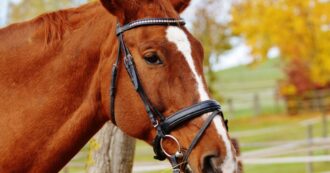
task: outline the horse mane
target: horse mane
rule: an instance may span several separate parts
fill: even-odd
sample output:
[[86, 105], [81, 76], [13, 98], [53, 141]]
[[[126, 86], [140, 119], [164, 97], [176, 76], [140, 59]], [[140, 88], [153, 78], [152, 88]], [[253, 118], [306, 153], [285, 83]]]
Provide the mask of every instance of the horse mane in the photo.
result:
[[59, 11], [57, 12], [47, 13], [42, 15], [35, 19], [35, 22], [41, 25], [42, 25], [43, 32], [45, 33], [44, 43], [48, 44], [54, 41], [61, 41], [66, 30], [67, 31], [72, 31], [73, 27], [69, 21], [68, 20], [68, 12], [66, 11]]
[[[65, 33], [74, 31], [76, 29], [85, 24], [87, 24], [94, 19], [97, 15], [97, 11], [95, 7], [99, 6], [101, 5], [97, 2], [93, 2], [95, 3], [89, 3], [80, 7], [67, 9], [43, 14], [33, 20], [32, 22], [36, 23], [37, 25], [41, 25], [40, 28], [42, 28], [44, 33], [44, 43], [48, 45], [49, 44], [53, 42], [56, 42], [61, 41]], [[73, 16], [81, 16], [79, 20]]]
[[[13, 24], [7, 27], [0, 30], [0, 34], [9, 35], [14, 32], [18, 31], [27, 30], [32, 27], [32, 31], [36, 34], [36, 39], [42, 39], [45, 47], [59, 43], [63, 39], [64, 35], [78, 29], [84, 25], [91, 25], [96, 22], [96, 18], [100, 17], [104, 17], [106, 15], [112, 15], [106, 11], [99, 1], [91, 2], [76, 8], [72, 8], [45, 13], [31, 20], [19, 23]], [[154, 15], [161, 16], [171, 16], [167, 10], [166, 6], [171, 5], [168, 3], [160, 4], [158, 12]]]
[[65, 34], [68, 34], [80, 28], [85, 25], [90, 25], [95, 23], [95, 18], [102, 16], [105, 11], [99, 2], [93, 2], [81, 6], [76, 8], [72, 8], [45, 13], [31, 20], [23, 22], [12, 24], [4, 28], [0, 29], [0, 35], [4, 35], [8, 36], [13, 35], [18, 35], [15, 33], [25, 33], [20, 36], [25, 36], [28, 34], [33, 34], [34, 39], [42, 40], [44, 47], [58, 43], [64, 38]]

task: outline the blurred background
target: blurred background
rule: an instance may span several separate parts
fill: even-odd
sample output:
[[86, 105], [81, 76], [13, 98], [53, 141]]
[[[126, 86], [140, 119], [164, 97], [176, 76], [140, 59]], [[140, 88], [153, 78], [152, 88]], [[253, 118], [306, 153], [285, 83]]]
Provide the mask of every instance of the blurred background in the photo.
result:
[[[214, 98], [220, 101], [226, 116], [229, 120], [230, 134], [240, 142], [245, 173], [330, 173], [330, 122], [328, 118], [330, 107], [330, 0], [193, 0], [190, 7], [182, 15], [188, 22], [188, 28], [203, 44], [205, 51], [205, 73], [210, 90]], [[76, 7], [89, 1], [87, 0], [0, 0], [0, 26], [4, 27], [12, 23], [28, 20], [42, 13], [70, 7]], [[171, 172], [168, 165], [152, 160], [153, 153], [151, 148], [142, 142], [137, 142], [133, 172]], [[85, 172], [89, 162], [89, 149], [94, 143], [92, 141], [61, 171], [67, 173]]]

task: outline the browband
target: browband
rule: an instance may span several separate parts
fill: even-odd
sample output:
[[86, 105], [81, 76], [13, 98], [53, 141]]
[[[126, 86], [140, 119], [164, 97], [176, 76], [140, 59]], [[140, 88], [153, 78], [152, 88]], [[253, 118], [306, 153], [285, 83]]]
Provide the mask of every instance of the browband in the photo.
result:
[[117, 26], [116, 35], [119, 35], [124, 32], [128, 30], [132, 29], [136, 27], [152, 25], [167, 25], [172, 26], [170, 25], [176, 26], [185, 25], [185, 21], [184, 20], [180, 18], [181, 19], [169, 18], [144, 18], [146, 19], [142, 19], [131, 22], [123, 26]]

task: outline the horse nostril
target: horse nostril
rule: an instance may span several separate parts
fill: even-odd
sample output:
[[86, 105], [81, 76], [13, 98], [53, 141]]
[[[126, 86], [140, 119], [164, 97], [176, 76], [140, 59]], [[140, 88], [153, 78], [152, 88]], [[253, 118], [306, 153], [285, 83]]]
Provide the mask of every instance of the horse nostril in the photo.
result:
[[205, 173], [222, 173], [221, 168], [220, 170], [221, 159], [218, 157], [213, 155], [209, 155], [209, 156], [204, 157], [203, 162], [202, 172]]

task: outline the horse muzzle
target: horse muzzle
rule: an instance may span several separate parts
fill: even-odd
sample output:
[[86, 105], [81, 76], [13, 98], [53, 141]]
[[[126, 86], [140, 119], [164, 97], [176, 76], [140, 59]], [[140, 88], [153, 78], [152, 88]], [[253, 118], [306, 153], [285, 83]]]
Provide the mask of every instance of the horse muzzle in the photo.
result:
[[241, 173], [241, 172], [238, 166], [239, 166], [237, 162], [231, 163], [234, 169], [231, 169], [229, 170], [223, 167], [224, 161], [221, 157], [214, 155], [206, 155], [202, 160], [202, 173]]
[[220, 158], [214, 155], [207, 155], [209, 156], [205, 156], [202, 160], [202, 172], [205, 173], [223, 173], [220, 166], [222, 162]]

